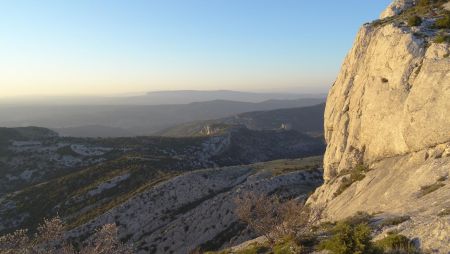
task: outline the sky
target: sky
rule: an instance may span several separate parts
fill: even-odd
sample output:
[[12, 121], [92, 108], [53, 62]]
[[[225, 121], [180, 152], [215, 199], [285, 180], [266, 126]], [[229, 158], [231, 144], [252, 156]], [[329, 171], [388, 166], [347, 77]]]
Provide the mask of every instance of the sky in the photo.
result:
[[359, 28], [363, 23], [376, 19], [381, 11], [389, 4], [390, 0], [363, 1], [359, 0], [324, 0], [320, 1], [302, 0], [77, 0], [70, 1], [49, 0], [0, 0], [0, 97], [38, 95], [110, 95], [162, 90], [181, 90], [185, 89], [206, 90], [224, 89], [245, 91], [310, 92], [326, 92], [334, 80]]

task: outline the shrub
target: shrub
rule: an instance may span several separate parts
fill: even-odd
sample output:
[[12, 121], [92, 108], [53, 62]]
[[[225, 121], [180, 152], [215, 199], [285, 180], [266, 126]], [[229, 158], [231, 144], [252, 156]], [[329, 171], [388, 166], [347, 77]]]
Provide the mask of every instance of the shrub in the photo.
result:
[[366, 212], [358, 211], [357, 213], [352, 216], [349, 217], [344, 220], [347, 223], [351, 225], [366, 224], [368, 224], [373, 217], [373, 216], [369, 214]]
[[419, 0], [417, 4], [418, 6], [422, 6], [421, 7], [430, 5], [431, 1], [430, 3], [430, 0]]
[[239, 219], [247, 224], [257, 233], [266, 237], [271, 245], [275, 243], [277, 239], [290, 238], [295, 238], [299, 239], [303, 236], [307, 235], [313, 231], [313, 226], [320, 220], [323, 208], [310, 208], [304, 205], [298, 200], [293, 199], [283, 202], [277, 197], [268, 196], [251, 192], [243, 194], [240, 198], [235, 199], [236, 208], [235, 212]]
[[412, 16], [408, 18], [408, 26], [420, 26], [422, 23], [422, 19], [420, 17], [416, 16]]
[[346, 174], [350, 173], [350, 174], [349, 178], [345, 177], [342, 180], [341, 184], [338, 189], [334, 195], [336, 197], [346, 190], [349, 187], [355, 182], [360, 181], [365, 178], [365, 173], [369, 171], [368, 167], [362, 164], [358, 164], [355, 168], [348, 172], [347, 170]]
[[440, 43], [449, 42], [450, 40], [450, 36], [448, 36], [443, 34], [439, 34], [434, 38], [434, 42], [436, 43]]
[[346, 177], [345, 176], [342, 180], [341, 184], [337, 190], [334, 194], [334, 197], [336, 197], [343, 193], [347, 188], [351, 186], [352, 182]]
[[402, 216], [390, 218], [385, 219], [380, 225], [381, 227], [390, 226], [398, 225], [402, 223], [411, 219], [410, 216], [409, 216], [405, 215], [407, 216]]
[[350, 180], [353, 182], [359, 181], [365, 178], [365, 173], [366, 171], [367, 173], [368, 169], [366, 166], [362, 165], [357, 165], [353, 171], [351, 172], [350, 176]]
[[339, 222], [333, 230], [333, 236], [326, 240], [321, 241], [318, 247], [321, 250], [327, 250], [335, 254], [352, 254], [356, 253], [365, 254], [377, 253], [377, 250], [374, 246], [371, 241], [371, 229], [366, 223], [354, 225], [344, 222]]
[[313, 232], [316, 224], [319, 222], [322, 217], [323, 209], [319, 207], [313, 208], [303, 205], [300, 201], [296, 199], [292, 199], [285, 202], [281, 205], [280, 210], [282, 221], [281, 225], [278, 225], [278, 234], [281, 238], [285, 237], [292, 238], [300, 240], [307, 240]]
[[272, 249], [273, 254], [283, 254], [300, 253], [302, 252], [302, 248], [295, 240], [291, 239], [286, 239], [284, 240], [279, 242], [274, 245]]
[[236, 254], [259, 254], [266, 253], [269, 249], [268, 247], [259, 245], [260, 244], [254, 244], [242, 250], [236, 252]]
[[235, 201], [236, 207], [235, 212], [239, 219], [247, 224], [260, 235], [264, 235], [269, 241], [269, 242], [274, 243], [276, 237], [273, 232], [273, 230], [277, 225], [281, 224], [281, 218], [279, 215], [278, 207], [280, 206], [280, 200], [276, 197], [266, 196], [262, 194], [258, 194], [252, 192], [248, 193], [244, 193], [240, 198], [236, 198]]
[[412, 241], [411, 241], [405, 236], [398, 234], [391, 234], [386, 237], [380, 240], [375, 242], [375, 246], [376, 246], [384, 251], [384, 253], [399, 253], [410, 254], [419, 253], [419, 251], [415, 246]]
[[443, 29], [450, 28], [450, 14], [446, 14], [445, 16], [440, 18], [436, 20], [435, 25], [436, 29], [437, 28]]
[[132, 248], [130, 246], [122, 244], [118, 239], [116, 224], [106, 224], [101, 229], [97, 230], [95, 234], [82, 243], [79, 251], [75, 250], [74, 246], [69, 242], [65, 238], [64, 224], [60, 218], [54, 218], [50, 220], [45, 220], [38, 228], [37, 232], [33, 237], [29, 237], [27, 230], [18, 230], [11, 234], [8, 234], [0, 237], [0, 254], [27, 253], [31, 253], [42, 254], [47, 253], [54, 254], [58, 253], [65, 254], [90, 253], [128, 254], [133, 253]]

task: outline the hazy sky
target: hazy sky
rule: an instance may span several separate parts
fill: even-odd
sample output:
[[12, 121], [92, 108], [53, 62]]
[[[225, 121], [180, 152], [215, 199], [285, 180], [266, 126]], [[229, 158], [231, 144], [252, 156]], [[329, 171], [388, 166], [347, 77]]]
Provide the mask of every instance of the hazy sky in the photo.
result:
[[0, 2], [0, 96], [8, 96], [38, 94], [108, 94], [160, 90], [191, 89], [223, 89], [263, 91], [325, 91], [333, 81], [360, 25], [377, 17], [391, 0], [324, 0], [320, 1], [304, 0], [123, 0], [78, 0], [66, 1], [28, 0], [12, 0]]

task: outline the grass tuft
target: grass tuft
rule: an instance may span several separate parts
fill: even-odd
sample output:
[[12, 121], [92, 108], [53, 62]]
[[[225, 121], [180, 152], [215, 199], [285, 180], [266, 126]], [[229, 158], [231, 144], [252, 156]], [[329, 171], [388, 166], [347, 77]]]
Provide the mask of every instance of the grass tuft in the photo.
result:
[[345, 172], [344, 174], [349, 174], [349, 176], [344, 177], [342, 180], [341, 184], [338, 189], [334, 194], [334, 197], [336, 197], [343, 193], [343, 192], [355, 182], [363, 180], [365, 178], [365, 174], [370, 170], [367, 166], [360, 164], [358, 164], [355, 168], [350, 171]]

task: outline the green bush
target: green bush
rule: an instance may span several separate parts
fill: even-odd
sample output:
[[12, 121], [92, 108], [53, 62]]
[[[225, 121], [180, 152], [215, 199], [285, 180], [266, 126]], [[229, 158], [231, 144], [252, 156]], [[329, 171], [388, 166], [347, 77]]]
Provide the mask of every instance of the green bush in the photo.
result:
[[360, 181], [365, 178], [365, 173], [369, 171], [368, 167], [362, 164], [358, 164], [355, 168], [350, 171], [345, 172], [346, 174], [351, 173], [350, 174], [349, 178], [345, 177], [342, 180], [341, 184], [338, 189], [334, 194], [335, 198], [343, 192], [355, 182]]
[[450, 14], [446, 14], [444, 17], [437, 19], [435, 23], [435, 27], [438, 28], [443, 29], [450, 28]]
[[430, 0], [419, 0], [417, 5], [420, 6], [426, 6], [430, 5], [431, 1], [430, 3]]
[[273, 253], [274, 254], [282, 254], [301, 253], [302, 251], [302, 249], [300, 245], [293, 240], [291, 239], [286, 239], [275, 244], [272, 249]]
[[384, 253], [397, 253], [412, 254], [419, 253], [419, 251], [411, 241], [405, 236], [398, 234], [391, 234], [386, 237], [378, 241], [376, 241], [375, 246], [383, 250]]
[[359, 163], [351, 173], [350, 178], [352, 182], [363, 180], [365, 176], [365, 172], [367, 172], [369, 170], [367, 166], [360, 164]]
[[236, 252], [236, 254], [259, 254], [266, 253], [269, 249], [268, 247], [257, 244], [253, 244], [244, 249]]
[[337, 254], [354, 254], [356, 253], [361, 254], [365, 254], [378, 253], [378, 251], [371, 241], [371, 229], [366, 223], [354, 225], [344, 222], [339, 222], [333, 230], [333, 236], [327, 240], [321, 241], [318, 247], [321, 250], [328, 250], [332, 253]]
[[418, 16], [412, 16], [408, 18], [408, 26], [420, 26], [422, 23], [422, 19]]
[[435, 43], [439, 43], [450, 42], [450, 36], [447, 36], [443, 34], [438, 34], [434, 39], [434, 41]]
[[369, 224], [371, 219], [374, 217], [366, 212], [358, 211], [358, 212], [353, 215], [353, 216], [348, 217], [343, 221], [351, 225], [365, 224]]

